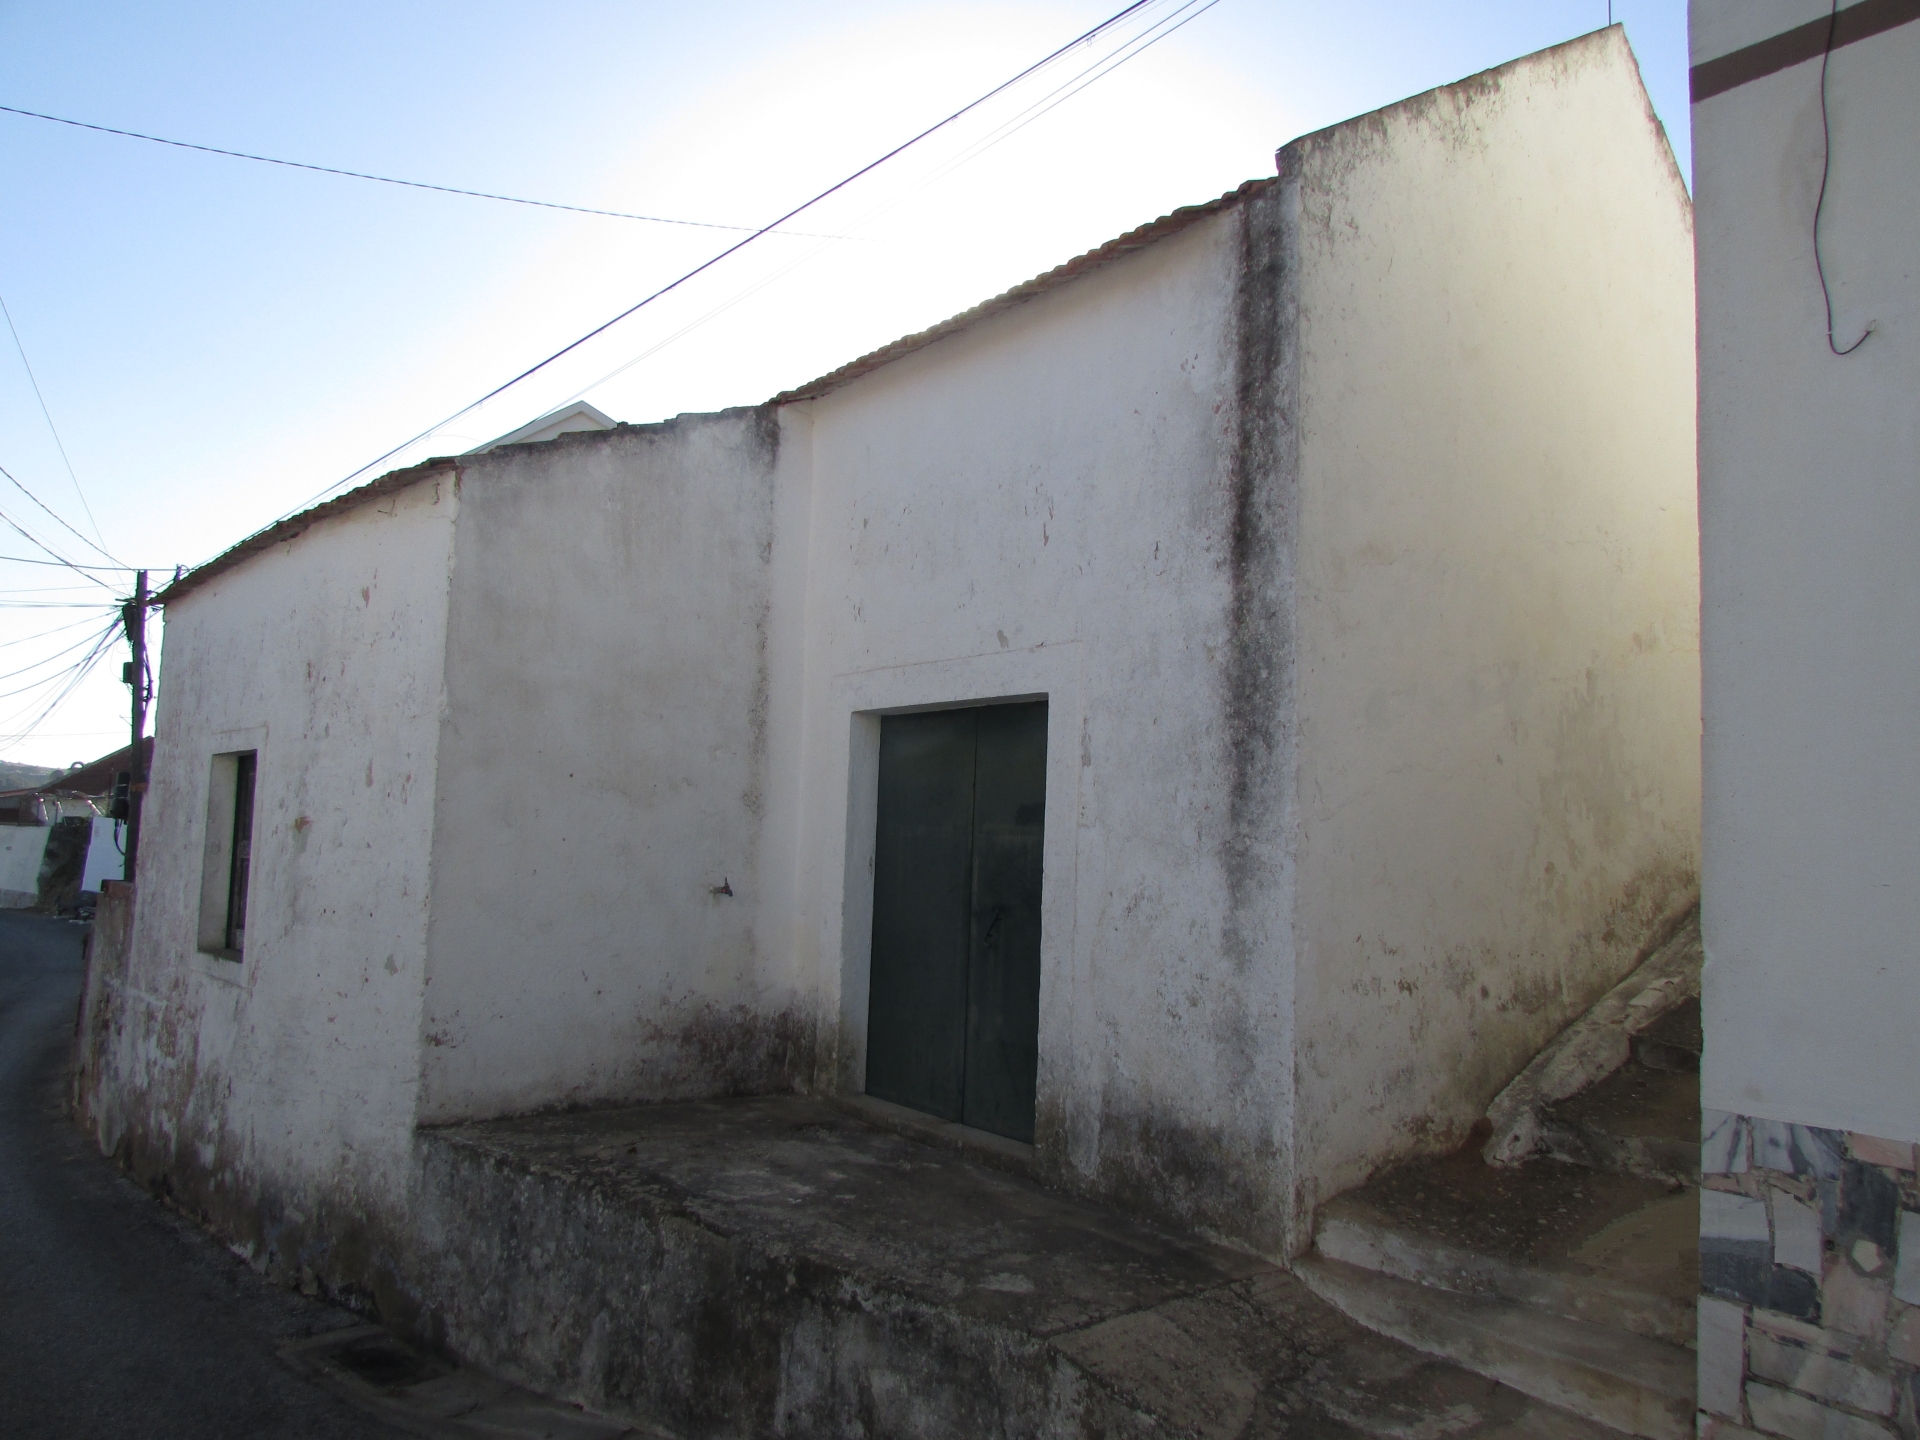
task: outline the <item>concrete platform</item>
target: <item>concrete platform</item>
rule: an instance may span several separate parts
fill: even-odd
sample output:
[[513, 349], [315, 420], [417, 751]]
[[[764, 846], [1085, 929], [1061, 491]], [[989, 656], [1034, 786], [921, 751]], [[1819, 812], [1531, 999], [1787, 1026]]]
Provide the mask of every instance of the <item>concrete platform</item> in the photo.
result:
[[1249, 1256], [1163, 1232], [964, 1155], [879, 1129], [821, 1101], [779, 1096], [468, 1124], [422, 1134], [422, 1209], [432, 1285], [425, 1313], [440, 1345], [523, 1386], [683, 1437], [878, 1436], [1534, 1437], [1594, 1440], [1613, 1432], [1360, 1327], [1284, 1270]]

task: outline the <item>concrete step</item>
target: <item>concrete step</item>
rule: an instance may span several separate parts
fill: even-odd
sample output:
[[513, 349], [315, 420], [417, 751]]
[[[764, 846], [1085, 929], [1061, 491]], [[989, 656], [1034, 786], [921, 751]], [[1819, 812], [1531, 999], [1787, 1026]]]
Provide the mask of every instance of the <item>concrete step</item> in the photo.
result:
[[1691, 1184], [1698, 1183], [1700, 1110], [1697, 1072], [1654, 1068], [1632, 1059], [1599, 1082], [1546, 1108], [1541, 1117], [1541, 1142], [1546, 1155], [1565, 1162], [1666, 1183]]
[[1499, 1299], [1681, 1345], [1692, 1344], [1698, 1287], [1698, 1190], [1545, 1159], [1518, 1166], [1488, 1166], [1471, 1146], [1455, 1154], [1410, 1162], [1320, 1207], [1315, 1248], [1326, 1257], [1458, 1293]]
[[1682, 1194], [1649, 1206], [1645, 1212], [1627, 1218], [1592, 1246], [1612, 1262], [1603, 1266], [1576, 1263], [1534, 1264], [1508, 1254], [1480, 1252], [1359, 1204], [1335, 1202], [1324, 1210], [1314, 1246], [1317, 1255], [1420, 1285], [1517, 1305], [1690, 1348], [1695, 1341], [1695, 1296], [1668, 1276], [1653, 1277], [1626, 1252], [1656, 1250], [1665, 1231], [1678, 1238], [1688, 1221], [1697, 1235], [1698, 1196]]
[[1477, 1372], [1547, 1404], [1644, 1440], [1686, 1440], [1694, 1431], [1695, 1359], [1678, 1345], [1545, 1312], [1503, 1299], [1459, 1294], [1313, 1254], [1296, 1264], [1295, 1271], [1311, 1289], [1355, 1320], [1382, 1335]]

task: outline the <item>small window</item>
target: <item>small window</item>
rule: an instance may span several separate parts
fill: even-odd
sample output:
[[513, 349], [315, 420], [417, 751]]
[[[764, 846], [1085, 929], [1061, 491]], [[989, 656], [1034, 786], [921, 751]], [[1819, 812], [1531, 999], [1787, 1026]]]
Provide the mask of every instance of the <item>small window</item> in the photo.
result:
[[242, 751], [212, 756], [199, 928], [199, 949], [222, 958], [238, 961], [244, 952], [257, 776], [257, 751]]
[[257, 755], [254, 751], [236, 755], [237, 768], [234, 809], [232, 819], [232, 849], [225, 923], [225, 948], [237, 955], [243, 951], [253, 817], [253, 809]]

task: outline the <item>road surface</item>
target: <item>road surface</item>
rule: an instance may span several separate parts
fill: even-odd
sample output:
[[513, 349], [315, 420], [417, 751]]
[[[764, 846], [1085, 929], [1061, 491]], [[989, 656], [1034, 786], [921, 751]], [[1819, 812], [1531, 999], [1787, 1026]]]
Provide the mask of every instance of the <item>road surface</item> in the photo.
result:
[[82, 925], [0, 910], [0, 1435], [17, 1440], [378, 1440], [405, 1435], [302, 1376], [278, 1358], [281, 1345], [357, 1321], [347, 1314], [268, 1284], [200, 1230], [168, 1212], [106, 1162], [60, 1110], [80, 980]]

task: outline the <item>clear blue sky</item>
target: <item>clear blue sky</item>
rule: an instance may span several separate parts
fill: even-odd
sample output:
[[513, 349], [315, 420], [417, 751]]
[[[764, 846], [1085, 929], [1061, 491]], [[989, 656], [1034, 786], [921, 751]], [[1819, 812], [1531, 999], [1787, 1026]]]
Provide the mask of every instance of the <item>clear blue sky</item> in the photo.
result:
[[[164, 570], [208, 558], [725, 245], [726, 232], [565, 215], [250, 164], [0, 115], [0, 285], [81, 488], [57, 450], [10, 335], [0, 329], [0, 465], [118, 560]], [[1119, 3], [551, 4], [152, 5], [0, 1], [0, 103], [183, 140], [475, 189], [744, 226], [770, 219], [1119, 9]], [[1605, 25], [1605, 0], [1493, 0], [1458, 5], [1222, 0], [1134, 60], [955, 169], [969, 149], [1080, 67], [1065, 66], [794, 226], [851, 239], [768, 238], [508, 397], [398, 458], [454, 452], [519, 425], [577, 392], [626, 421], [755, 401], [985, 297], [1144, 220], [1271, 170], [1271, 152], [1288, 138]], [[57, 649], [105, 627], [107, 590], [49, 591], [72, 571], [0, 562], [0, 676], [1, 692], [61, 673]], [[59, 765], [105, 752], [125, 732], [118, 651], [29, 734], [19, 733], [58, 687], [0, 696], [0, 757]], [[1687, 173], [1684, 0], [1622, 0], [1616, 6]], [[0, 479], [0, 508], [74, 559], [104, 562]], [[0, 555], [41, 553], [0, 527]], [[1158, 0], [1146, 23], [1171, 15], [1181, 0]]]

